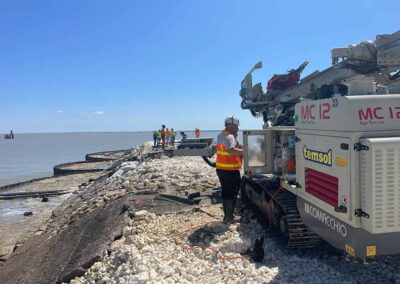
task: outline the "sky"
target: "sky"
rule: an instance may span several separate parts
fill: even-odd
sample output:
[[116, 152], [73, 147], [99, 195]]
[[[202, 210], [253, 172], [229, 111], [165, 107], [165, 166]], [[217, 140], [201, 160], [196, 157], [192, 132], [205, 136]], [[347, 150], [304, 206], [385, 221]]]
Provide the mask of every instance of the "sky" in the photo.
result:
[[234, 114], [240, 118], [240, 129], [260, 129], [263, 119], [252, 117], [249, 111], [240, 109], [240, 81], [256, 62], [263, 60], [263, 68], [255, 72], [253, 82], [261, 82], [264, 89], [268, 79], [275, 73], [283, 73], [307, 60], [311, 62], [302, 75], [330, 67], [330, 50], [335, 47], [343, 47], [366, 40], [374, 40], [376, 35], [395, 32], [400, 29], [399, 13], [400, 1], [345, 0], [337, 1], [193, 0], [143, 0], [109, 1], [98, 0], [8, 1], [0, 0], [0, 134], [13, 130], [17, 132], [142, 131], [158, 129], [161, 124], [178, 129], [222, 129], [225, 116]]

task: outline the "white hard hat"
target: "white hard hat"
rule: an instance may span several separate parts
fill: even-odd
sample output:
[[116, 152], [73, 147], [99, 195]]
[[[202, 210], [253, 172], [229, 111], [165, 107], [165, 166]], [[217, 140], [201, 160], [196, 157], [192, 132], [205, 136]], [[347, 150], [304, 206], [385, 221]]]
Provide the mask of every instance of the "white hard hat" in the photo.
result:
[[225, 120], [225, 125], [232, 124], [238, 125], [239, 127], [239, 119], [232, 115], [232, 116], [227, 117]]

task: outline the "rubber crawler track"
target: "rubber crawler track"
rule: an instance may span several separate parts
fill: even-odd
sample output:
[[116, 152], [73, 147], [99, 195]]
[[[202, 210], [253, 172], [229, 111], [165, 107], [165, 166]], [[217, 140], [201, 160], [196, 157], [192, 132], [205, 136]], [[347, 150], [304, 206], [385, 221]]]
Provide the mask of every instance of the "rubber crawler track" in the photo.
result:
[[324, 242], [319, 236], [305, 225], [302, 220], [298, 210], [295, 195], [286, 190], [282, 190], [276, 193], [280, 188], [279, 181], [263, 176], [250, 177], [244, 176], [242, 182], [243, 187], [246, 183], [259, 194], [262, 192], [267, 195], [269, 200], [275, 195], [274, 200], [274, 206], [280, 208], [280, 218], [286, 218], [287, 230], [287, 236], [282, 236], [284, 244], [289, 248], [312, 248], [320, 245]]

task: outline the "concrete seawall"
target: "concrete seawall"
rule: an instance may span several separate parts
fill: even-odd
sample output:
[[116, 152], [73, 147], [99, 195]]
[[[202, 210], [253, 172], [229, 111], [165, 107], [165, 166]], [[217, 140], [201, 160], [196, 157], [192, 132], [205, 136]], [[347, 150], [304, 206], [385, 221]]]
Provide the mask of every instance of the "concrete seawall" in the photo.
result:
[[[53, 169], [54, 176], [58, 176], [74, 174], [96, 172], [107, 170], [108, 169], [104, 167], [98, 168], [96, 162], [109, 162], [116, 161], [124, 155], [130, 151], [128, 150], [115, 150], [113, 151], [105, 151], [90, 153], [85, 155], [85, 161], [79, 161], [59, 164], [54, 166]], [[52, 175], [47, 177], [35, 178], [33, 179], [22, 181], [0, 186], [0, 192], [36, 182], [48, 179], [53, 177]], [[82, 165], [82, 167], [78, 166]], [[93, 165], [93, 167], [89, 166]]]
[[7, 190], [24, 185], [25, 185], [39, 181], [47, 179], [52, 177], [44, 177], [40, 178], [37, 178], [25, 181], [14, 183], [2, 186], [0, 186], [0, 192], [3, 191]]
[[73, 162], [60, 164], [53, 167], [53, 171], [55, 176], [62, 175], [70, 174], [83, 173], [94, 172], [98, 172], [106, 170], [111, 166], [111, 162], [93, 162], [83, 161], [79, 161], [77, 162]]
[[93, 162], [112, 161], [117, 160], [119, 159], [129, 151], [130, 150], [115, 150], [113, 151], [105, 151], [93, 153], [90, 153], [85, 156], [85, 160], [89, 162]]

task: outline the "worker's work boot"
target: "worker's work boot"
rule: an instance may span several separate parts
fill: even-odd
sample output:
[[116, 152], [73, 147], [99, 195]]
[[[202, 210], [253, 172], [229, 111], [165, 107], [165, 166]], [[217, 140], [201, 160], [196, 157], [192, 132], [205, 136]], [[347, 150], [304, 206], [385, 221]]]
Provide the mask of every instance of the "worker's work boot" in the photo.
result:
[[226, 208], [224, 216], [224, 220], [223, 223], [225, 224], [229, 224], [233, 223], [234, 217], [233, 215], [234, 211], [234, 202], [231, 200], [226, 200]]
[[227, 201], [226, 199], [222, 199], [223, 213], [224, 214], [223, 223], [227, 222], [226, 221], [226, 201]]
[[226, 208], [226, 199], [222, 199], [223, 212], [225, 216]]

